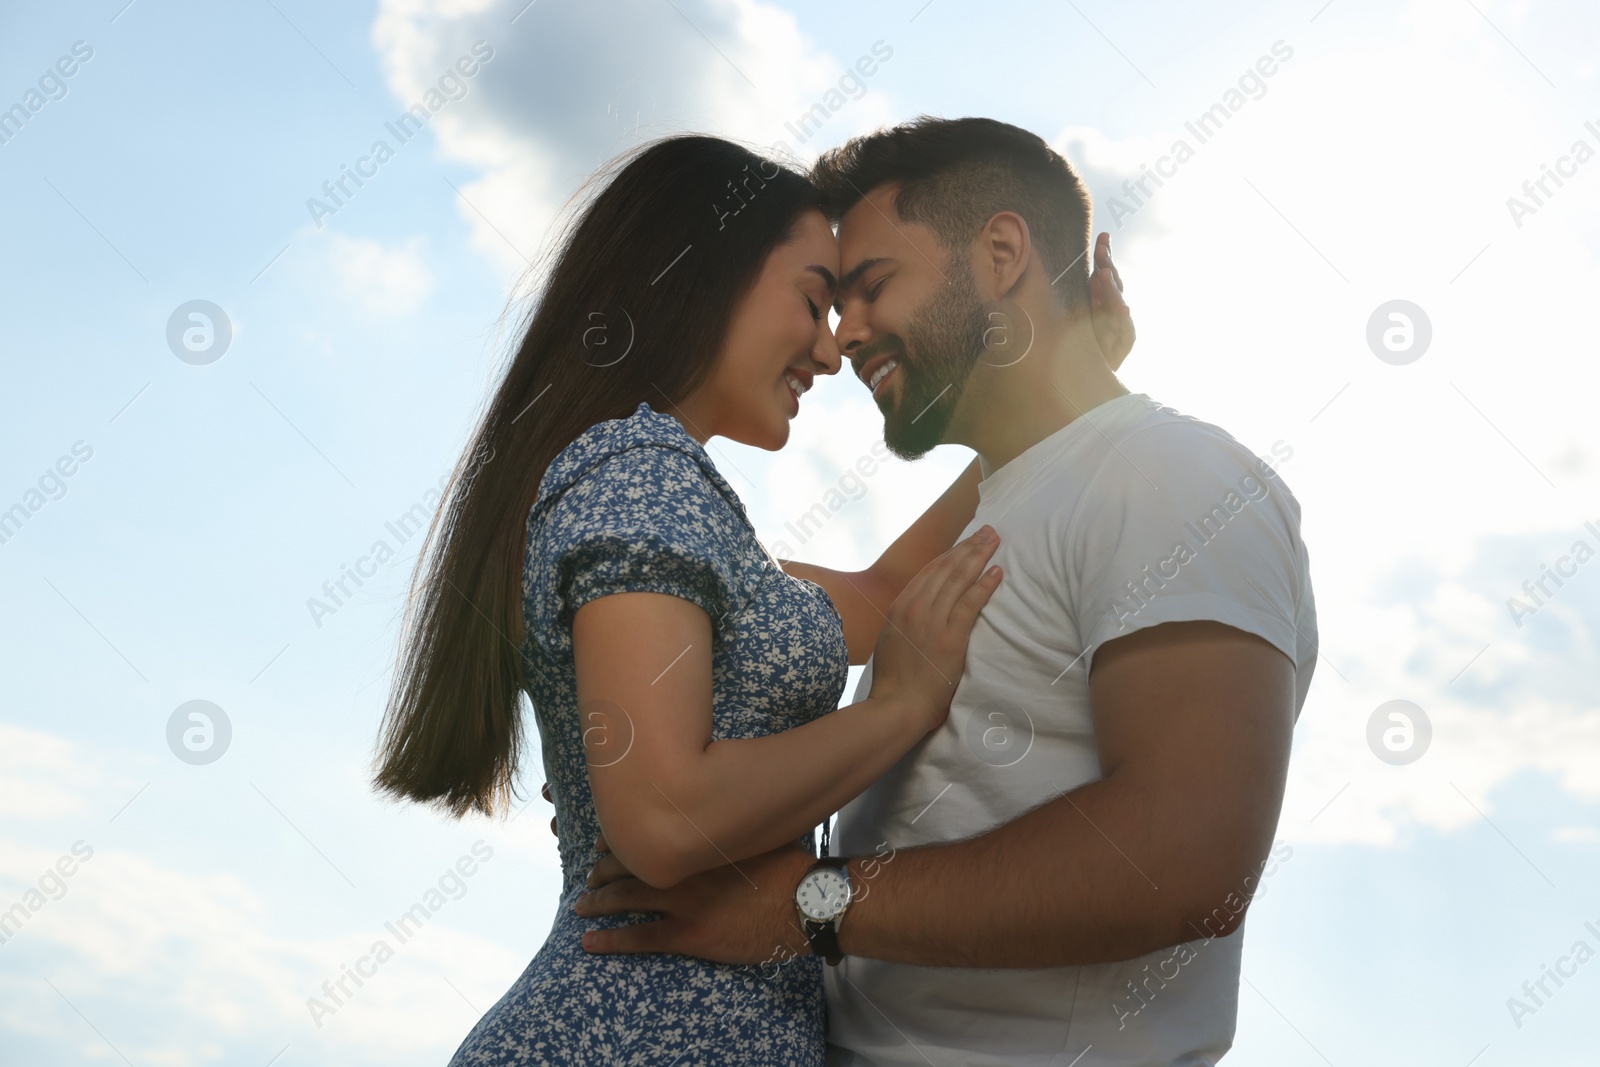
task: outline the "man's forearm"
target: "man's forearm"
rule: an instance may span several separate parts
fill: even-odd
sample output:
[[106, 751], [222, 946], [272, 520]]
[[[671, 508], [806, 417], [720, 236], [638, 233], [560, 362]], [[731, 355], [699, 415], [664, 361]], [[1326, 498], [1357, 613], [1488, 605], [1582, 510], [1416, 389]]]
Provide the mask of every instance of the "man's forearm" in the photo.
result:
[[[857, 896], [838, 926], [844, 954], [926, 966], [1035, 968], [1127, 960], [1182, 942], [1227, 935], [1236, 929], [1265, 869], [1282, 802], [1294, 718], [1295, 668], [1283, 654], [1264, 641], [1219, 623], [1166, 623], [1108, 643], [1098, 652], [1093, 679], [1098, 757], [1103, 776], [975, 838], [894, 852], [885, 845], [849, 861]], [[813, 858], [794, 848], [700, 876], [670, 890], [651, 890], [606, 856], [595, 869], [596, 900], [579, 905], [580, 914], [600, 916], [632, 911], [661, 911], [663, 920], [589, 933], [589, 951], [678, 952], [731, 963], [761, 961], [777, 946], [792, 953], [808, 948], [795, 916], [794, 889]]]
[[852, 905], [840, 927], [841, 949], [850, 955], [928, 966], [1023, 968], [1084, 964], [1130, 959], [1172, 944], [1232, 932], [1254, 887], [1248, 860], [1192, 833], [1187, 841], [1169, 828], [1182, 820], [1164, 820], [1154, 804], [1141, 803], [1135, 785], [1105, 778], [1081, 787], [983, 835], [962, 841], [852, 860], [850, 868], [861, 897]]

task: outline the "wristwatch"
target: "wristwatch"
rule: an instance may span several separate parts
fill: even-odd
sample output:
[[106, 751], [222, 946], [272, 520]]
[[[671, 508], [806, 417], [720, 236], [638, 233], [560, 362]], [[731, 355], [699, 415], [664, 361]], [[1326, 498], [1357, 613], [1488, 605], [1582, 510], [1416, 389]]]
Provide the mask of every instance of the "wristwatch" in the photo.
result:
[[795, 891], [795, 901], [802, 924], [813, 954], [824, 958], [828, 965], [837, 965], [843, 958], [838, 939], [838, 928], [854, 896], [846, 858], [823, 856], [802, 878]]

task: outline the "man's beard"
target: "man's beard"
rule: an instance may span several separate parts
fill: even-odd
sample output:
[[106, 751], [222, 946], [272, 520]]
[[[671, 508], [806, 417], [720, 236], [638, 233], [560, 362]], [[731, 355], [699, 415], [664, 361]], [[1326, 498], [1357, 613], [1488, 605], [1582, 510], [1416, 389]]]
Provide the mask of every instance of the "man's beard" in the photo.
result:
[[[916, 460], [941, 443], [972, 369], [985, 350], [985, 332], [989, 324], [989, 310], [977, 290], [968, 264], [960, 256], [951, 256], [946, 284], [937, 290], [913, 313], [902, 338], [891, 335], [880, 343], [895, 355], [902, 378], [897, 401], [885, 417], [885, 444], [899, 459]], [[907, 360], [907, 350], [917, 353], [914, 362]]]

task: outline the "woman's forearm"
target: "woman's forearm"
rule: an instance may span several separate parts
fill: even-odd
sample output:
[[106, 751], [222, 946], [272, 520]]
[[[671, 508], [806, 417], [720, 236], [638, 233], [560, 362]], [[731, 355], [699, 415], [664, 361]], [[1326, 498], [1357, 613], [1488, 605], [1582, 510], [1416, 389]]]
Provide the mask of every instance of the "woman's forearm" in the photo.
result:
[[782, 561], [785, 570], [791, 575], [818, 583], [829, 594], [843, 621], [850, 664], [864, 664], [870, 656], [890, 604], [925, 565], [950, 548], [973, 517], [978, 503], [977, 485], [983, 475], [976, 457], [955, 481], [864, 571], [844, 571], [798, 561]]
[[[912, 578], [886, 614], [893, 623], [880, 635], [872, 695], [866, 700], [819, 716], [799, 726], [757, 738], [714, 740], [714, 689], [711, 618], [705, 609], [685, 598], [653, 592], [619, 593], [598, 598], [577, 609], [573, 623], [573, 653], [580, 722], [597, 814], [607, 839], [630, 870], [652, 885], [672, 885], [683, 877], [787, 844], [866, 789], [944, 718], [976, 615], [1003, 578], [999, 567], [987, 567], [999, 538], [987, 527]], [[783, 704], [782, 677], [768, 681], [775, 707]]]
[[[932, 728], [937, 689], [914, 675], [948, 640], [948, 626], [926, 609], [939, 590], [930, 585], [914, 616], [901, 619], [905, 641], [919, 640], [928, 653], [897, 672], [887, 670], [872, 699], [824, 714], [796, 728], [753, 739], [715, 739], [712, 619], [700, 606], [674, 595], [640, 592], [602, 596], [578, 608], [572, 625], [578, 719], [597, 816], [609, 846], [644, 882], [668, 886], [691, 874], [790, 843], [862, 790]], [[769, 682], [773, 707], [786, 705], [785, 680], [779, 675]]]
[[670, 857], [649, 880], [671, 884], [689, 875], [766, 852], [794, 841], [867, 788], [927, 734], [928, 711], [870, 697], [795, 728], [759, 738], [713, 741], [701, 754], [657, 785], [661, 803], [655, 822]]

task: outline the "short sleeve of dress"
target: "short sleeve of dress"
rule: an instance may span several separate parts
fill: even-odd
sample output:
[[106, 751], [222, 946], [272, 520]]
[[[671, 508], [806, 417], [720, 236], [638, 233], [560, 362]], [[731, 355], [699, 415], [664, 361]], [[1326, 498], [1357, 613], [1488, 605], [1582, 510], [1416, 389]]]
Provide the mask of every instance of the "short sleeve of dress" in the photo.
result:
[[645, 443], [616, 453], [579, 478], [552, 507], [545, 530], [544, 563], [554, 569], [556, 599], [554, 625], [568, 632], [577, 609], [602, 596], [626, 592], [652, 592], [677, 596], [697, 604], [711, 616], [714, 632], [722, 618], [735, 607], [734, 538], [740, 516], [696, 460], [678, 449]]

